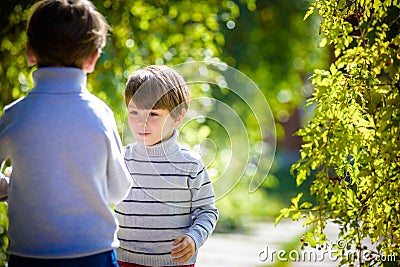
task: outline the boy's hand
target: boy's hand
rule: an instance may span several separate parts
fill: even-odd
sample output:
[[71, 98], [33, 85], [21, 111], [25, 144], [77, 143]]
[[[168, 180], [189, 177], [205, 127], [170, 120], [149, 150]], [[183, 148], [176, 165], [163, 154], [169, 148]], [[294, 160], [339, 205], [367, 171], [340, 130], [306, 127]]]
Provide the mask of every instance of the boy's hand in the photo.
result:
[[174, 240], [172, 244], [174, 247], [171, 251], [172, 260], [175, 262], [182, 263], [187, 262], [194, 254], [196, 250], [196, 246], [194, 241], [191, 237], [186, 235], [183, 235]]

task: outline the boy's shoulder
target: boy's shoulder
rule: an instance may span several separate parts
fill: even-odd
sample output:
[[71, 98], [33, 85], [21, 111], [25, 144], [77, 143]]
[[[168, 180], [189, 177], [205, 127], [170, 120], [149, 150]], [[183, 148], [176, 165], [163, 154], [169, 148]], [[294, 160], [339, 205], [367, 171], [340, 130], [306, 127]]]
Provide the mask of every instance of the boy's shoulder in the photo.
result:
[[179, 157], [181, 158], [177, 160], [180, 161], [190, 163], [189, 165], [192, 165], [193, 169], [191, 170], [196, 173], [205, 168], [206, 168], [205, 165], [202, 160], [201, 155], [189, 147], [180, 143], [178, 143], [179, 148], [178, 153]]
[[26, 97], [22, 97], [18, 99], [9, 104], [4, 107], [4, 112], [8, 111], [22, 103], [25, 98]]
[[[3, 110], [3, 114], [1, 116], [4, 120], [7, 115], [7, 114], [12, 117], [13, 115], [11, 114], [16, 114], [16, 109], [17, 111], [19, 106], [23, 105], [24, 101], [26, 98], [27, 97], [22, 97], [5, 106]], [[17, 113], [18, 115], [18, 112]]]
[[108, 106], [109, 105], [97, 96], [89, 92], [88, 91], [86, 95], [94, 105], [95, 108], [103, 109], [108, 113], [114, 114], [113, 113], [112, 109]]
[[178, 149], [178, 151], [181, 157], [183, 157], [183, 159], [188, 160], [186, 161], [202, 164], [201, 155], [196, 152], [192, 149], [186, 145], [182, 144], [178, 142], [179, 151]]

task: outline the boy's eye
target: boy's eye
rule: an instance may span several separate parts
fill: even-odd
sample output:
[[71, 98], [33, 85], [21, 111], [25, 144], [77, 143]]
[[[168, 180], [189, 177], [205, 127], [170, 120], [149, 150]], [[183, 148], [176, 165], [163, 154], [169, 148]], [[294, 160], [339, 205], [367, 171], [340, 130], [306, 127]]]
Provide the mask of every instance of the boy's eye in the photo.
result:
[[133, 110], [132, 109], [129, 113], [133, 115], [137, 115], [139, 113], [137, 111]]
[[150, 112], [149, 115], [151, 117], [157, 117], [158, 115], [158, 113], [154, 112]]

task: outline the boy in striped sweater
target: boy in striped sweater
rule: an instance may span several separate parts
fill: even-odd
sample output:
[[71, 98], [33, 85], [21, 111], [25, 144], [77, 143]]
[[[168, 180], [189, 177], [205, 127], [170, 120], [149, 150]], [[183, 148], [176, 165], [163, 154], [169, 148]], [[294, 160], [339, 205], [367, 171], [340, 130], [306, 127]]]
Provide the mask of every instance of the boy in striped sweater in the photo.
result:
[[214, 229], [218, 218], [218, 211], [215, 206], [215, 199], [212, 184], [206, 169], [200, 157], [193, 152], [179, 144], [177, 128], [186, 114], [189, 102], [189, 90], [182, 76], [167, 66], [149, 66], [133, 73], [128, 80], [125, 92], [125, 98], [128, 111], [128, 125], [137, 142], [126, 146], [125, 161], [132, 177], [134, 184], [127, 198], [114, 208], [120, 224], [118, 235], [121, 244], [117, 252], [120, 266], [194, 266], [199, 248], [203, 245]]

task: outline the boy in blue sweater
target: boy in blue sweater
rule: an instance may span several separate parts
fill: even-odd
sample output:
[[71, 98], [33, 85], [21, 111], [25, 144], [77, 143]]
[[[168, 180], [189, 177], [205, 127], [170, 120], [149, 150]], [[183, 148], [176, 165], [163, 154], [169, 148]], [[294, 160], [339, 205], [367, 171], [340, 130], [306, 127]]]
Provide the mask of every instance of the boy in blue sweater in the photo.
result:
[[35, 86], [26, 97], [7, 106], [0, 120], [0, 164], [8, 158], [12, 161], [13, 168], [8, 191], [9, 235], [9, 267], [30, 266], [55, 266], [59, 267], [70, 266], [117, 267], [115, 249], [119, 244], [116, 235], [118, 223], [109, 205], [116, 204], [125, 198], [132, 184], [130, 176], [123, 159], [121, 142], [113, 114], [109, 107], [86, 89], [86, 74], [92, 72], [106, 41], [108, 26], [104, 18], [88, 0], [44, 0], [35, 5], [27, 27], [27, 56], [29, 64], [38, 66], [33, 75]]
[[120, 223], [120, 228], [118, 235], [121, 244], [117, 251], [118, 259], [121, 267], [166, 266], [194, 266], [199, 248], [203, 245], [214, 229], [218, 218], [218, 212], [215, 206], [215, 199], [212, 184], [206, 169], [200, 157], [190, 150], [182, 146], [178, 141], [178, 133], [177, 129], [185, 115], [188, 108], [189, 98], [189, 89], [182, 77], [177, 72], [166, 66], [149, 66], [133, 73], [128, 80], [125, 92], [125, 97], [128, 114], [128, 125], [137, 142], [126, 146], [125, 159], [134, 183], [131, 191], [126, 199], [116, 206], [115, 212]]

